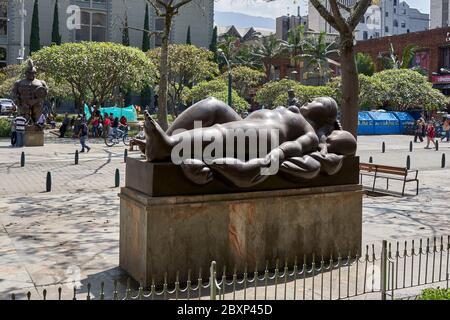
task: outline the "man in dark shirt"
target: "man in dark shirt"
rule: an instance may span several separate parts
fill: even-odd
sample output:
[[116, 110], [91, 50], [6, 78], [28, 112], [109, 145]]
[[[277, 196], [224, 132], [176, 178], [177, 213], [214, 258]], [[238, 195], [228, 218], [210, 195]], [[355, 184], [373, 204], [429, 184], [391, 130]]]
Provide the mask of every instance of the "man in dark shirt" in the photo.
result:
[[82, 122], [79, 132], [80, 142], [82, 149], [80, 153], [84, 153], [86, 148], [87, 149], [88, 154], [91, 149], [90, 147], [86, 145], [86, 141], [88, 137], [88, 127], [86, 122]]

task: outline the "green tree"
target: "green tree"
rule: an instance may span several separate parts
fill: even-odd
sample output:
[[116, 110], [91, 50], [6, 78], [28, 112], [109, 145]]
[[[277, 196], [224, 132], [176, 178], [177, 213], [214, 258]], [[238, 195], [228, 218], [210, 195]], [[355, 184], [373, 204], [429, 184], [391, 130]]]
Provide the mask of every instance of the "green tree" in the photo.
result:
[[[245, 66], [238, 66], [233, 68], [232, 72], [233, 76], [233, 87], [238, 93], [241, 97], [248, 98], [250, 93], [250, 89], [255, 88], [262, 84], [262, 83], [266, 75], [262, 72]], [[229, 75], [225, 73], [220, 77], [224, 80], [222, 81], [227, 81]]]
[[288, 90], [293, 88], [299, 84], [299, 83], [293, 80], [283, 79], [279, 81], [272, 81], [265, 84], [263, 86], [257, 93], [255, 99], [258, 103], [266, 108], [271, 108], [275, 106], [275, 100], [281, 95], [288, 92]]
[[306, 67], [313, 71], [308, 71], [308, 73], [318, 77], [318, 85], [322, 85], [326, 82], [327, 78], [331, 71], [330, 68], [330, 64], [336, 64], [338, 63], [331, 59], [334, 55], [338, 55], [339, 51], [335, 48], [336, 44], [335, 42], [327, 43], [326, 34], [325, 32], [321, 32], [318, 36], [312, 36], [307, 38], [303, 45], [303, 52], [294, 58], [294, 60], [302, 60], [306, 62]]
[[387, 86], [387, 99], [386, 106], [391, 109], [403, 111], [412, 108], [422, 108], [433, 110], [441, 108], [447, 105], [449, 101], [441, 92], [433, 88], [431, 84], [426, 77], [415, 71], [407, 69], [394, 69], [390, 70], [386, 70], [375, 74], [372, 78], [379, 80]]
[[[359, 76], [359, 110], [371, 110], [376, 109], [380, 107], [384, 107], [388, 99], [388, 91], [389, 89], [387, 85], [379, 79], [372, 76], [372, 77], [361, 74]], [[335, 91], [336, 99], [340, 105], [342, 101], [342, 94], [341, 77], [336, 77], [331, 80], [327, 85]]]
[[149, 14], [149, 10], [148, 3], [146, 6], [144, 24], [143, 38], [142, 45], [142, 51], [145, 52], [149, 51], [150, 49], [150, 38], [148, 32], [146, 32], [150, 30]]
[[211, 43], [209, 49], [214, 55], [213, 61], [216, 62], [218, 62], [218, 57], [217, 53], [218, 45], [218, 28], [216, 25], [213, 30], [213, 33]]
[[35, 0], [34, 5], [32, 19], [31, 25], [30, 42], [30, 55], [34, 52], [39, 51], [41, 47], [40, 44], [40, 37], [39, 16], [39, 7], [38, 0]]
[[305, 43], [306, 39], [305, 34], [305, 29], [304, 25], [300, 25], [293, 29], [288, 32], [287, 48], [289, 49], [291, 55], [295, 57], [296, 56], [297, 56], [303, 51], [303, 47]]
[[375, 70], [375, 66], [373, 61], [370, 55], [362, 53], [357, 53], [356, 56], [357, 69], [359, 74], [362, 74], [367, 76], [371, 76], [374, 74]]
[[187, 32], [186, 44], [189, 45], [193, 44], [192, 43], [191, 38], [191, 28], [189, 25]]
[[[177, 115], [177, 107], [182, 101], [183, 91], [194, 84], [213, 77], [219, 73], [218, 65], [212, 61], [213, 53], [206, 49], [202, 48], [198, 48], [192, 45], [176, 45], [174, 44], [169, 46], [168, 57], [168, 80], [169, 87], [168, 94], [170, 98], [170, 114]], [[148, 52], [151, 61], [156, 65], [160, 64], [162, 52], [162, 48], [156, 48]]]
[[[327, 86], [305, 86], [298, 83], [291, 89], [293, 89], [299, 102], [299, 105], [303, 105], [315, 98], [329, 96], [336, 98], [336, 91], [331, 88]], [[274, 104], [276, 106], [287, 106], [288, 97], [288, 93], [284, 92], [275, 99]]]
[[253, 54], [260, 59], [263, 64], [265, 68], [267, 80], [272, 80], [272, 71], [273, 65], [275, 61], [274, 60], [280, 56], [284, 48], [282, 42], [277, 39], [275, 35], [271, 35], [263, 38], [261, 42], [255, 49]]
[[59, 31], [59, 13], [58, 0], [56, 0], [55, 3], [54, 11], [54, 15], [52, 29], [52, 43], [53, 43], [57, 45], [61, 45], [62, 39], [62, 38]]
[[105, 104], [110, 101], [117, 100], [117, 88], [139, 91], [146, 85], [154, 83], [157, 72], [155, 65], [151, 62], [141, 50], [124, 46], [120, 44], [92, 42], [83, 42], [79, 43], [66, 43], [59, 46], [53, 46], [44, 48], [33, 55], [36, 66], [39, 70], [59, 83], [68, 83], [77, 106], [82, 108], [82, 100], [91, 103], [95, 101], [99, 104]]
[[167, 118], [168, 112], [167, 108], [168, 104], [169, 84], [169, 41], [174, 17], [178, 15], [181, 8], [186, 5], [192, 2], [192, 0], [165, 1], [159, 0], [146, 0], [153, 8], [157, 16], [164, 18], [164, 27], [162, 35], [161, 54], [159, 69], [160, 79], [158, 89], [158, 121], [163, 130], [168, 130], [168, 122]]
[[[200, 101], [209, 97], [213, 97], [222, 101], [227, 101], [228, 93], [228, 87], [227, 82], [220, 78], [209, 81], [203, 81], [199, 83], [192, 88], [185, 91], [183, 95], [183, 99], [187, 105], [193, 103]], [[248, 108], [248, 103], [234, 90], [232, 91], [233, 101], [233, 108], [238, 112], [246, 111]]]

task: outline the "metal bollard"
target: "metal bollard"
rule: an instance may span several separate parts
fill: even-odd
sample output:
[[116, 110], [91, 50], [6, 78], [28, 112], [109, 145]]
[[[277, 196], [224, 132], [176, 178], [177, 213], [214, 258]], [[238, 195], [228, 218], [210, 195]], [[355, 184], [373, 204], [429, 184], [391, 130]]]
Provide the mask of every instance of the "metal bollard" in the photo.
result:
[[76, 150], [75, 157], [75, 165], [78, 165], [79, 163], [79, 152], [80, 151]]
[[120, 170], [118, 169], [116, 169], [115, 176], [115, 186], [117, 189], [120, 185]]
[[373, 159], [372, 155], [369, 159], [369, 163], [372, 164], [373, 164]]
[[25, 165], [25, 154], [26, 153], [22, 152], [21, 157], [21, 167], [24, 167]]
[[46, 184], [46, 192], [51, 192], [52, 186], [52, 177], [50, 172], [47, 173]]
[[128, 162], [127, 161], [128, 154], [128, 150], [126, 149], [125, 148], [124, 155], [124, 163]]
[[439, 151], [439, 142], [437, 139], [435, 145], [436, 143], [436, 151]]
[[411, 153], [412, 151], [413, 153], [413, 143], [411, 140], [410, 145], [409, 149]]
[[407, 170], [410, 170], [411, 168], [411, 158], [408, 154], [406, 164]]
[[442, 156], [441, 164], [441, 168], [445, 168], [446, 166], [446, 155], [445, 152]]
[[385, 153], [386, 151], [386, 145], [384, 141], [382, 144], [382, 153]]

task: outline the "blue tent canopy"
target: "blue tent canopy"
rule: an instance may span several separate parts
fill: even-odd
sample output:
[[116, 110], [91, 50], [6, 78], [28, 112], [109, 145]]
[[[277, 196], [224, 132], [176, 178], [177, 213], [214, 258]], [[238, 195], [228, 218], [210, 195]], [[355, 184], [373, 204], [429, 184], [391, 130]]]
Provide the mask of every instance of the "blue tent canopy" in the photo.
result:
[[400, 130], [402, 134], [412, 134], [414, 133], [414, 129], [415, 119], [409, 113], [405, 112], [392, 112], [400, 122]]
[[[131, 106], [125, 108], [113, 107], [100, 108], [99, 110], [102, 114], [107, 113], [108, 115], [112, 113], [114, 117], [116, 117], [120, 119], [124, 115], [128, 122], [137, 122], [138, 120], [138, 116], [135, 108], [132, 104]], [[85, 114], [87, 119], [90, 119], [92, 115], [89, 106], [85, 104], [84, 109]]]
[[394, 134], [401, 134], [400, 127], [400, 122], [396, 116], [392, 113], [384, 112], [369, 112], [370, 116], [374, 119], [374, 126], [375, 134], [379, 135]]
[[358, 135], [373, 135], [374, 133], [374, 121], [371, 117], [369, 113], [370, 112], [359, 112], [358, 117], [359, 122], [358, 129]]

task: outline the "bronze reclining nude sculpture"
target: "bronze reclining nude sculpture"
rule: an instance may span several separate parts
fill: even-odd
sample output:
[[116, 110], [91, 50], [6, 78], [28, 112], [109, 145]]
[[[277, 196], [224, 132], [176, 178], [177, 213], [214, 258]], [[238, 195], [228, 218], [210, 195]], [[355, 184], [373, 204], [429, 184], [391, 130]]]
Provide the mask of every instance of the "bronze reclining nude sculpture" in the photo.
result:
[[[166, 133], [147, 113], [146, 115], [145, 130], [147, 138], [146, 145], [146, 155], [149, 162], [171, 162], [176, 154], [181, 160], [180, 164], [186, 177], [195, 184], [204, 185], [217, 178], [239, 188], [249, 188], [260, 184], [270, 176], [266, 170], [274, 166], [287, 179], [300, 182], [306, 179], [313, 179], [321, 173], [333, 175], [340, 171], [345, 156], [352, 156], [356, 154], [357, 145], [356, 140], [350, 133], [342, 130], [337, 120], [338, 108], [337, 103], [331, 98], [324, 97], [316, 99], [300, 108], [293, 106], [288, 108], [280, 107], [274, 110], [260, 110], [243, 119], [230, 107], [217, 99], [211, 98], [202, 101], [192, 106], [179, 116]], [[244, 134], [251, 132], [258, 132], [253, 140], [247, 136], [239, 143], [239, 136], [228, 136], [229, 131]], [[206, 158], [205, 153], [212, 150], [213, 157]], [[226, 153], [231, 145], [234, 153]], [[196, 122], [201, 122], [202, 127], [196, 127]], [[239, 146], [244, 150], [239, 154]], [[183, 146], [192, 148], [180, 148]], [[195, 152], [200, 148], [201, 152]]]

